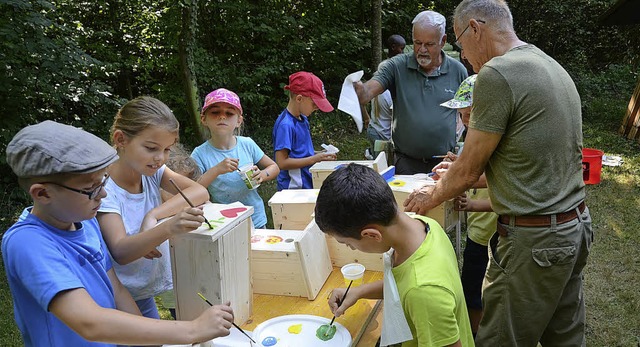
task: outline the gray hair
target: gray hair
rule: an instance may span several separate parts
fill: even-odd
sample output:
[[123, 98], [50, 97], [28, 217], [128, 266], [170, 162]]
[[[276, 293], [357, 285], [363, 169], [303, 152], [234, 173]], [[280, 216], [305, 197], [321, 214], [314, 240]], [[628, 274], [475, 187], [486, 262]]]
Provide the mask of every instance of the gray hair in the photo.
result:
[[440, 35], [440, 42], [445, 35], [446, 23], [446, 18], [441, 14], [437, 12], [431, 11], [423, 11], [418, 14], [415, 17], [412, 21], [413, 27], [414, 29], [419, 28], [423, 29], [428, 28], [435, 28]]
[[480, 19], [485, 21], [491, 25], [499, 32], [506, 33], [510, 33], [514, 32], [513, 25], [513, 18], [506, 1], [502, 0], [463, 0], [455, 9], [453, 17], [456, 23], [468, 23], [472, 19]]

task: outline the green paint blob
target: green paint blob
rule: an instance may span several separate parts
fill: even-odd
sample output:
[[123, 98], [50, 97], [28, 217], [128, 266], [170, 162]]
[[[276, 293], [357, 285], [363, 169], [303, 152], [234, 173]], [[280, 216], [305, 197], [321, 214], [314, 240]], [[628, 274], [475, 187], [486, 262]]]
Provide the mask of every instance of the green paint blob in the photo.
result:
[[316, 337], [323, 341], [327, 341], [333, 338], [337, 330], [335, 325], [331, 325], [325, 324], [319, 327], [316, 331]]

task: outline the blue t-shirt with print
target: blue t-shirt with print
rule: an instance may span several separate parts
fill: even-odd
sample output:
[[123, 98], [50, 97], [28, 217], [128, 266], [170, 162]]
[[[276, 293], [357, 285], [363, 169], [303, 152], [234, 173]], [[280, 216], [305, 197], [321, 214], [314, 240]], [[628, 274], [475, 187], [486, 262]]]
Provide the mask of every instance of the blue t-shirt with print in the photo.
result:
[[116, 309], [113, 287], [107, 273], [113, 267], [108, 251], [95, 218], [75, 224], [77, 230], [73, 231], [57, 229], [30, 213], [31, 208], [26, 208], [19, 219], [2, 237], [2, 256], [13, 299], [15, 321], [22, 335], [25, 346], [114, 346], [110, 344], [86, 341], [49, 311], [49, 305], [57, 294], [70, 289], [84, 288], [99, 307]]
[[[309, 122], [307, 116], [301, 115], [299, 119], [294, 116], [286, 109], [280, 114], [275, 123], [272, 136], [275, 152], [285, 149], [289, 151], [289, 158], [304, 158], [312, 156], [315, 154], [312, 141]], [[278, 191], [285, 189], [309, 189], [313, 188], [311, 174], [309, 170], [311, 166], [306, 166], [302, 168], [289, 170], [281, 170], [277, 178], [277, 187]]]
[[[245, 205], [254, 206], [254, 212], [252, 216], [253, 225], [257, 228], [262, 228], [266, 225], [267, 221], [264, 204], [256, 189], [252, 190], [248, 189], [239, 173], [236, 171], [220, 175], [208, 186], [209, 193], [213, 202], [228, 204], [238, 201]], [[216, 148], [208, 141], [195, 148], [191, 155], [196, 162], [203, 173], [215, 166], [226, 158], [239, 158], [239, 167], [251, 164], [255, 165], [263, 158], [264, 153], [254, 141], [250, 137], [236, 136], [237, 141], [236, 146], [228, 150], [223, 150]]]

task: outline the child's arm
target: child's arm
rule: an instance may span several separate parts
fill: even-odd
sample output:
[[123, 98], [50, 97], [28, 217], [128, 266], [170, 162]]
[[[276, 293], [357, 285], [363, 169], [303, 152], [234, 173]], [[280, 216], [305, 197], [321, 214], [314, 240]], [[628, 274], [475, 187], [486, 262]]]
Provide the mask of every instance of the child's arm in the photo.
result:
[[488, 187], [486, 179], [486, 175], [483, 173], [479, 178], [477, 182], [471, 187], [473, 188], [486, 188]]
[[361, 114], [363, 121], [363, 128], [366, 131], [367, 128], [370, 123], [371, 118], [369, 114], [365, 105], [361, 105]]
[[316, 153], [315, 155], [303, 158], [289, 158], [289, 149], [283, 149], [276, 152], [275, 157], [275, 161], [280, 169], [285, 170], [299, 169], [304, 167], [311, 166], [316, 163], [322, 161], [333, 161], [337, 159], [337, 156], [334, 154], [329, 154], [322, 152]]
[[[337, 288], [333, 290], [328, 301], [329, 306], [334, 315], [337, 317], [341, 316], [348, 308], [352, 306], [360, 299], [383, 299], [383, 280], [378, 281], [364, 284], [360, 286], [351, 288], [347, 294], [345, 299], [344, 294], [347, 288]], [[341, 305], [337, 304], [341, 301]]]
[[458, 196], [454, 200], [454, 209], [459, 211], [478, 212], [493, 212], [491, 205], [490, 199], [486, 199], [474, 200], [468, 198], [466, 194]]
[[[118, 213], [99, 213], [97, 217], [104, 239], [108, 246], [109, 250], [115, 261], [122, 265], [132, 262], [154, 251], [157, 246], [175, 234], [185, 233], [196, 229], [204, 222], [203, 211], [198, 208], [190, 208], [185, 200], [175, 189], [168, 180], [172, 178], [194, 204], [200, 204], [208, 199], [208, 193], [206, 189], [197, 183], [166, 168], [161, 183], [162, 188], [175, 195], [166, 202], [148, 212], [144, 218], [139, 232], [128, 236], [122, 218]], [[175, 216], [163, 223], [157, 224], [158, 219], [167, 217], [179, 211], [181, 211]]]
[[[119, 264], [124, 265], [132, 262], [154, 251], [155, 255], [152, 257], [158, 257], [162, 255], [155, 248], [175, 234], [185, 233], [196, 229], [204, 223], [203, 212], [200, 208], [186, 208], [175, 216], [166, 221], [151, 228], [132, 235], [127, 235], [121, 215], [114, 213], [98, 213], [97, 217], [103, 237], [114, 260]], [[182, 197], [177, 194], [169, 200]]]
[[216, 165], [208, 169], [197, 181], [201, 185], [206, 188], [213, 183], [218, 176], [238, 170], [239, 162], [239, 158], [226, 158], [220, 162]]
[[117, 310], [140, 316], [142, 315], [137, 305], [131, 295], [129, 291], [124, 287], [119, 279], [116, 274], [112, 267], [107, 273], [113, 288], [114, 292], [114, 297]]
[[185, 200], [178, 192], [169, 180], [172, 179], [176, 184], [195, 206], [199, 206], [209, 200], [209, 194], [206, 188], [190, 179], [175, 172], [166, 167], [161, 182], [161, 188], [175, 195], [173, 198], [151, 210], [148, 214], [152, 214], [157, 220], [174, 215], [184, 208], [189, 206]]
[[261, 183], [273, 180], [279, 175], [280, 169], [276, 163], [272, 159], [266, 155], [262, 155], [264, 156], [258, 161], [257, 165], [260, 170], [254, 177], [255, 178], [257, 174], [258, 183]]
[[213, 338], [228, 335], [233, 322], [233, 312], [229, 305], [217, 305], [209, 308], [194, 321], [174, 321], [153, 319], [134, 315], [124, 312], [99, 306], [87, 292], [84, 288], [77, 288], [58, 293], [52, 300], [49, 306], [49, 311], [82, 337], [90, 341], [100, 341], [110, 343], [132, 345], [161, 344], [179, 344], [203, 342]]

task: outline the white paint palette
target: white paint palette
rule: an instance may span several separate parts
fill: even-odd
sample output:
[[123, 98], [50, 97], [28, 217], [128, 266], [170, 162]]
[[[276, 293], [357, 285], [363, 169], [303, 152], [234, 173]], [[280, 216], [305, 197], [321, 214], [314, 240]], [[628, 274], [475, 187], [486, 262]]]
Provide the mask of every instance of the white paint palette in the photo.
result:
[[[327, 341], [323, 341], [316, 337], [316, 331], [322, 324], [329, 324], [330, 319], [322, 317], [310, 315], [286, 315], [270, 319], [258, 325], [254, 330], [252, 334], [257, 346], [264, 347], [298, 347], [302, 346], [309, 347], [347, 347], [351, 345], [352, 338], [349, 332], [345, 327], [335, 321], [336, 333], [334, 337]], [[302, 326], [298, 329], [294, 328], [292, 330], [300, 332], [291, 334], [288, 329], [298, 325]]]

